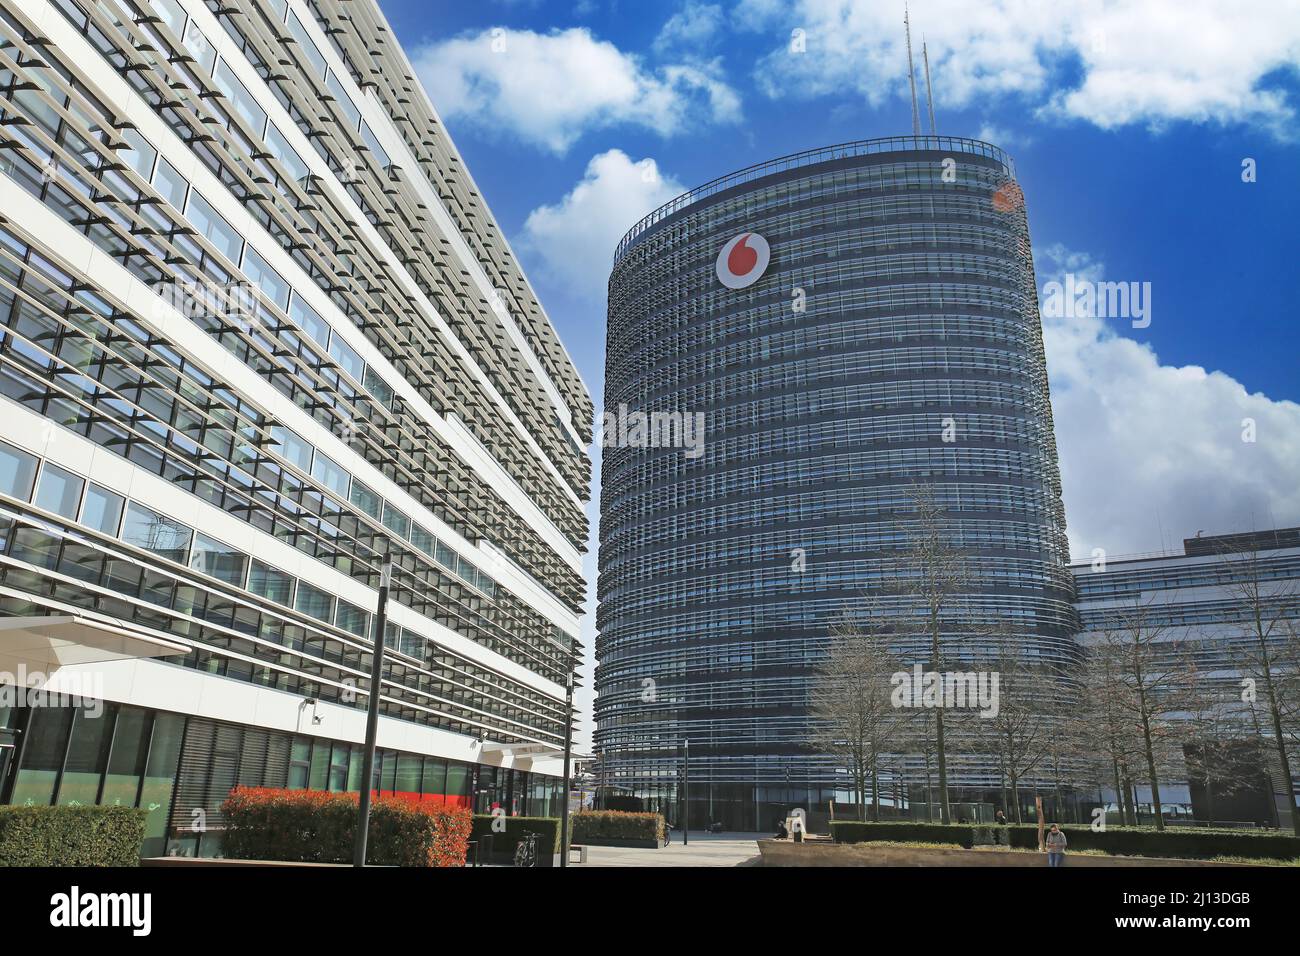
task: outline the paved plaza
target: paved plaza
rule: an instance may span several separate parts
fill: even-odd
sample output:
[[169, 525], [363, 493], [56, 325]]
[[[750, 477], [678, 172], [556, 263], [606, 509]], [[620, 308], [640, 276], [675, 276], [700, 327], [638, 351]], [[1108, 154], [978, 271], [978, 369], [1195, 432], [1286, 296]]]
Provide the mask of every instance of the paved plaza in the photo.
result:
[[638, 849], [592, 846], [588, 847], [587, 863], [575, 865], [614, 867], [731, 867], [757, 864], [760, 857], [756, 841], [768, 835], [747, 833], [690, 833], [690, 843], [683, 846], [681, 832], [673, 832], [670, 846], [657, 849]]

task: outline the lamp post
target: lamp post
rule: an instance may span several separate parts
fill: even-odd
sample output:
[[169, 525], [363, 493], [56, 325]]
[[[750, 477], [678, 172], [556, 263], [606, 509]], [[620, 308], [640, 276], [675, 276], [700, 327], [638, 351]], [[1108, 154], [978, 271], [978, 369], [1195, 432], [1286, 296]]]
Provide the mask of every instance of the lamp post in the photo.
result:
[[378, 725], [388, 594], [392, 576], [392, 562], [386, 555], [382, 564], [375, 624], [374, 641], [360, 794], [359, 799], [359, 815], [354, 845], [354, 867], [365, 867], [373, 771]]
[[683, 845], [689, 845], [689, 759], [689, 740], [685, 739], [683, 743], [684, 751], [683, 780]]
[[563, 770], [563, 786], [561, 816], [561, 855], [560, 866], [567, 868], [569, 860], [569, 818], [570, 772], [572, 741], [572, 717], [574, 682], [574, 662], [570, 661], [566, 682], [565, 731]]

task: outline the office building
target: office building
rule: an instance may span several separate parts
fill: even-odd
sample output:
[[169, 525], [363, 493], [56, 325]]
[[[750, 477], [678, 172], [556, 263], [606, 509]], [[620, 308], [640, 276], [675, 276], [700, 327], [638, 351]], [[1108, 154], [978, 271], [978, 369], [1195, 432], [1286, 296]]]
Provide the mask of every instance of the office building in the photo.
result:
[[[1061, 493], [1025, 204], [1010, 157], [993, 145], [960, 137], [914, 136], [866, 140], [786, 156], [721, 177], [672, 201], [635, 224], [618, 247], [610, 280], [600, 530], [596, 747], [606, 788], [674, 812], [689, 740], [692, 817], [740, 829], [766, 829], [792, 805], [824, 809], [829, 798], [849, 799], [843, 763], [812, 746], [811, 688], [835, 623], [873, 596], [890, 607], [916, 523], [910, 495], [927, 484], [951, 524], [950, 543], [978, 560], [962, 611], [942, 621], [945, 655], [976, 656], [980, 631], [994, 624], [1016, 630], [1026, 655], [1064, 671], [1075, 658], [1074, 617]], [[1001, 781], [985, 761], [950, 767], [950, 798], [997, 789]], [[904, 786], [916, 800], [922, 775], [915, 755], [903, 755]], [[918, 642], [911, 660], [930, 660]]]
[[[1258, 635], [1262, 630], [1276, 673], [1289, 673], [1294, 664], [1295, 635], [1300, 627], [1300, 528], [1285, 529], [1205, 535], [1184, 539], [1182, 550], [1146, 555], [1090, 558], [1073, 566], [1081, 627], [1079, 641], [1087, 647], [1108, 640], [1129, 640], [1139, 626], [1153, 649], [1148, 665], [1154, 675], [1191, 673], [1200, 691], [1225, 704], [1223, 728], [1231, 733], [1226, 740], [1250, 756], [1231, 761], [1233, 781], [1208, 799], [1203, 781], [1195, 780], [1197, 761], [1173, 761], [1175, 778], [1161, 782], [1161, 799], [1166, 816], [1288, 827], [1297, 782], [1286, 787], [1273, 748], [1274, 735], [1258, 665]], [[1131, 790], [1139, 813], [1150, 814], [1152, 796], [1140, 766]], [[1241, 679], [1255, 676], [1254, 700], [1248, 702]], [[1193, 719], [1190, 712], [1176, 711], [1168, 716], [1173, 725]], [[1106, 789], [1105, 798], [1114, 804], [1114, 786]], [[1195, 744], [1196, 731], [1188, 729], [1188, 743]], [[1171, 680], [1162, 681], [1177, 690], [1182, 686]], [[1293, 758], [1292, 776], [1300, 770]], [[1263, 747], [1246, 746], [1258, 740]], [[1295, 731], [1284, 725], [1284, 735]]]
[[394, 564], [375, 789], [416, 799], [536, 814], [557, 811], [567, 677], [578, 654], [592, 406], [585, 387], [374, 0], [0, 0], [0, 657], [0, 800], [15, 803], [119, 803], [150, 808], [145, 854], [219, 852], [220, 803], [234, 784], [359, 790], [374, 611], [384, 557]]

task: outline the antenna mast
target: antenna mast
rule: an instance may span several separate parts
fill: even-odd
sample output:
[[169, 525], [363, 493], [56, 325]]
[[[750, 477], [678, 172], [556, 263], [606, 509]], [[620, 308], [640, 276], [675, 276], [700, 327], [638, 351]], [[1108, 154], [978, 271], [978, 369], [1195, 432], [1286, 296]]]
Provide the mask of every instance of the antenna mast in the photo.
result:
[[928, 53], [925, 41], [923, 36], [923, 59], [926, 87], [926, 94], [931, 136], [937, 136], [929, 68], [928, 61]]
[[914, 64], [910, 39], [910, 20], [905, 3], [905, 19], [904, 17], [909, 73], [909, 81], [911, 93], [912, 118], [913, 136], [917, 137], [921, 136], [921, 130], [915, 78]]

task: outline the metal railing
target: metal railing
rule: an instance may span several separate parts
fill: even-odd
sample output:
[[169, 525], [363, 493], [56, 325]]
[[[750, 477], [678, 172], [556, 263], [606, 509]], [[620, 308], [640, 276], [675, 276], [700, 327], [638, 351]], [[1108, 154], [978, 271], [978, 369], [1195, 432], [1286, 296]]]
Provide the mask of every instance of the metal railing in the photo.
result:
[[625, 235], [616, 248], [614, 259], [616, 264], [636, 240], [654, 225], [694, 203], [740, 184], [754, 181], [773, 174], [831, 161], [889, 152], [912, 150], [933, 150], [983, 156], [1001, 163], [1014, 179], [1015, 173], [1013, 160], [1005, 151], [987, 142], [963, 137], [922, 135], [882, 137], [807, 150], [757, 164], [712, 180], [675, 198], [642, 218]]

